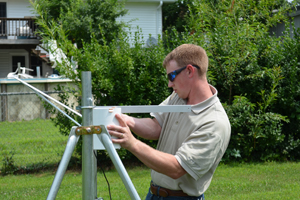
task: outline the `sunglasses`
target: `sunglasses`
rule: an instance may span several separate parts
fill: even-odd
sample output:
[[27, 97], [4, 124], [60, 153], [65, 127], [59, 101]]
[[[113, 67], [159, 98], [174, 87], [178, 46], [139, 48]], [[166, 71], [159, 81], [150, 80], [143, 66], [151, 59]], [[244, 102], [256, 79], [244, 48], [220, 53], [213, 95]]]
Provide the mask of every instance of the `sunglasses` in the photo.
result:
[[[169, 73], [168, 75], [167, 73], [168, 79], [172, 82], [173, 82], [175, 78], [179, 73], [180, 75], [180, 72], [184, 70], [187, 66], [183, 67], [179, 69], [175, 70], [174, 71]], [[195, 65], [191, 65], [194, 67], [198, 69], [200, 69], [199, 66]]]

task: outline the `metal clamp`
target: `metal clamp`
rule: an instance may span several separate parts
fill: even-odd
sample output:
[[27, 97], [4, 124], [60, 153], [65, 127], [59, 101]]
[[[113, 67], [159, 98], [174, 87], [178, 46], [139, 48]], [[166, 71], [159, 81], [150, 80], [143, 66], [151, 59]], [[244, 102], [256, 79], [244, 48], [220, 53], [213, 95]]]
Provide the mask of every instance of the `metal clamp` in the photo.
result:
[[99, 126], [79, 126], [81, 127], [77, 127], [75, 131], [76, 135], [84, 135], [99, 134], [102, 132], [102, 128]]

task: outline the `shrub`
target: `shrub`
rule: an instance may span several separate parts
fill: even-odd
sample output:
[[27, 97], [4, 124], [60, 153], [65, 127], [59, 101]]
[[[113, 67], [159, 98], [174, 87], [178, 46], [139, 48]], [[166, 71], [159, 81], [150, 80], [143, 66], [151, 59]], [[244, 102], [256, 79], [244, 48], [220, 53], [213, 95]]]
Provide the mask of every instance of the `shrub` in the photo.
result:
[[14, 153], [15, 152], [10, 152], [10, 155], [6, 154], [3, 155], [2, 166], [1, 170], [0, 171], [3, 176], [6, 175], [10, 174], [14, 174], [17, 170], [17, 166], [15, 166], [14, 161], [14, 157], [13, 159]]
[[[296, 80], [299, 75], [299, 57], [298, 53], [299, 43], [298, 31], [294, 29], [295, 35], [293, 40], [290, 36], [288, 30], [283, 36], [278, 38], [271, 36], [269, 30], [279, 22], [284, 22], [289, 25], [286, 13], [292, 8], [286, 1], [266, 1], [262, 2], [252, 1], [205, 1], [194, 1], [191, 5], [191, 19], [188, 28], [193, 34], [194, 43], [198, 44], [207, 50], [210, 60], [209, 70], [211, 71], [210, 80], [217, 88], [219, 92], [219, 97], [224, 104], [232, 125], [232, 135], [227, 155], [233, 159], [262, 161], [271, 160], [296, 159], [296, 152], [299, 148], [299, 124], [295, 120], [299, 114], [299, 85]], [[276, 8], [277, 12], [273, 12]]]

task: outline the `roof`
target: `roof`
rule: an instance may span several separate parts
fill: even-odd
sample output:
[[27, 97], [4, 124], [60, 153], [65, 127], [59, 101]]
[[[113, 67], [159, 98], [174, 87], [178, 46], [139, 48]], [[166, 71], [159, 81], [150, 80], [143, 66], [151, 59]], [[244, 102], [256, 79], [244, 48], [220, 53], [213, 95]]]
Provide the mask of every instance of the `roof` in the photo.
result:
[[300, 15], [300, 6], [297, 6], [295, 10], [294, 8], [295, 11], [290, 12], [289, 15], [291, 17], [295, 17], [299, 15]]

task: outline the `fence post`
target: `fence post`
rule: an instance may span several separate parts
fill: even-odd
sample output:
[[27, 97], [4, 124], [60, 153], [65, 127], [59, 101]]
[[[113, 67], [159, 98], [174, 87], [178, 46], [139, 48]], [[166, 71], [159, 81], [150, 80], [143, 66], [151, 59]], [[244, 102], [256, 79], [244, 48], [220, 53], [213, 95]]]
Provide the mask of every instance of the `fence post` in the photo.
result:
[[[45, 119], [50, 119], [50, 115], [51, 116], [47, 108], [45, 106]], [[49, 91], [49, 83], [44, 83], [44, 91], [47, 92]]]
[[[6, 94], [5, 96], [1, 96], [1, 121], [6, 121], [8, 117], [8, 99]], [[1, 93], [7, 93], [7, 85], [5, 84], [1, 84]]]
[[[93, 135], [83, 135], [82, 152], [82, 200], [94, 200], [97, 195], [96, 188], [95, 173], [94, 171], [96, 163], [95, 162], [95, 157], [93, 153]], [[82, 98], [81, 102], [82, 106], [82, 126], [91, 126], [93, 122], [92, 115], [93, 100], [92, 95], [91, 72], [82, 72], [81, 76], [82, 86]]]

